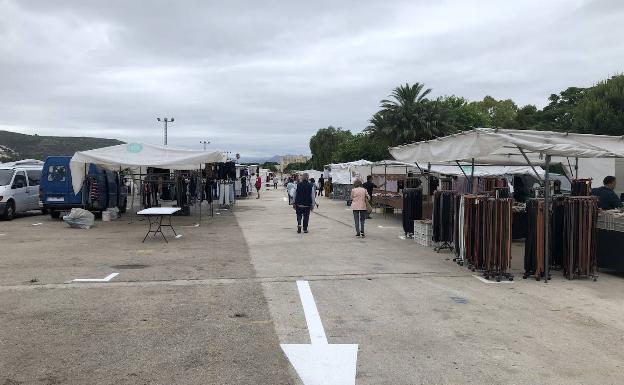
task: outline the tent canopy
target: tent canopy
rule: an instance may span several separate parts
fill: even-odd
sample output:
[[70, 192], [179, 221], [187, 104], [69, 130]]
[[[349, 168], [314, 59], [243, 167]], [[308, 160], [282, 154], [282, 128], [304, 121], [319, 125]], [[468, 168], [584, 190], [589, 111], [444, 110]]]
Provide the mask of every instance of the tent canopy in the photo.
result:
[[114, 171], [124, 168], [153, 167], [177, 170], [190, 170], [197, 169], [206, 163], [222, 162], [226, 161], [225, 153], [218, 151], [200, 151], [137, 143], [129, 143], [75, 153], [70, 162], [73, 189], [76, 194], [81, 190], [85, 177], [85, 170], [87, 165], [92, 163], [109, 170]]
[[427, 163], [435, 163], [451, 161], [470, 161], [474, 159], [476, 163], [502, 165], [527, 164], [522, 152], [534, 163], [543, 164], [543, 155], [550, 155], [556, 158], [609, 158], [624, 157], [624, 137], [529, 130], [518, 130], [483, 128], [478, 128], [473, 130], [431, 140], [390, 148], [390, 153], [395, 159], [406, 162]]
[[461, 168], [456, 165], [444, 164], [446, 165], [435, 164], [437, 165], [432, 164], [430, 168], [430, 172], [445, 175], [457, 176], [472, 175], [475, 177], [500, 176], [509, 175], [534, 175], [536, 171], [539, 176], [543, 178], [546, 172], [539, 166], [535, 166], [535, 171], [529, 166], [511, 166], [475, 165], [474, 168], [470, 165], [461, 165]]
[[351, 184], [353, 179], [357, 175], [354, 175], [354, 169], [359, 166], [370, 165], [372, 162], [365, 160], [361, 159], [361, 160], [351, 162], [330, 164], [325, 166], [325, 169], [329, 169], [330, 173], [329, 174], [332, 179], [332, 183], [337, 184]]

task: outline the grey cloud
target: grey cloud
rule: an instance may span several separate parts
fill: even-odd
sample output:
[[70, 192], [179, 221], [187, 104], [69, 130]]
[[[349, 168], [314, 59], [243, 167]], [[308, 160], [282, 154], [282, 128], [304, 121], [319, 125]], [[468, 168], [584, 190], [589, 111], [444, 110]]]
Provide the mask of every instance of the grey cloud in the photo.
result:
[[0, 0], [0, 54], [0, 126], [25, 132], [71, 135], [96, 135], [160, 143], [162, 134], [155, 116], [176, 116], [169, 135], [171, 144], [198, 148], [200, 139], [212, 140], [212, 146], [253, 155], [306, 152], [309, 137], [319, 128], [331, 124], [358, 131], [363, 129], [383, 98], [398, 84], [419, 81], [434, 89], [434, 95], [455, 94], [478, 100], [487, 94], [500, 98], [512, 98], [518, 103], [544, 105], [549, 94], [573, 85], [588, 85], [623, 69], [624, 47], [618, 32], [624, 19], [624, 5], [619, 1], [461, 1], [325, 1], [309, 2], [281, 1], [258, 2], [248, 1], [209, 2], [197, 1], [32, 1]]

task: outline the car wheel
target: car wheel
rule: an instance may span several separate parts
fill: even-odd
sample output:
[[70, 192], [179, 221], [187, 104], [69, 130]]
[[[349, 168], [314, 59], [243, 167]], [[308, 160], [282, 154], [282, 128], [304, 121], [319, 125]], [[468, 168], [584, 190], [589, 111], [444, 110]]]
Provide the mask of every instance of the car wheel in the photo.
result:
[[8, 201], [7, 205], [5, 206], [5, 210], [3, 214], [2, 215], [2, 219], [7, 220], [11, 220], [14, 218], [15, 214], [15, 206], [13, 201]]
[[60, 217], [61, 212], [59, 211], [50, 211], [50, 215], [52, 219], [59, 219]]

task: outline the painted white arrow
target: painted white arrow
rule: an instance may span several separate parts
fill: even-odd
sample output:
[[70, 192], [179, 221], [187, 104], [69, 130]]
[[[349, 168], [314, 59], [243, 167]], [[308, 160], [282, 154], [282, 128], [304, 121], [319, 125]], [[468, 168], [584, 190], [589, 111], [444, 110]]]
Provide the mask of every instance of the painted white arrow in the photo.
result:
[[297, 372], [304, 385], [355, 385], [358, 344], [328, 344], [327, 339], [308, 281], [297, 281], [298, 288], [304, 311], [306, 321], [312, 344], [281, 344], [282, 349]]
[[115, 277], [120, 273], [112, 273], [102, 279], [86, 279], [80, 278], [71, 280], [70, 282], [107, 282], [111, 280], [111, 279]]

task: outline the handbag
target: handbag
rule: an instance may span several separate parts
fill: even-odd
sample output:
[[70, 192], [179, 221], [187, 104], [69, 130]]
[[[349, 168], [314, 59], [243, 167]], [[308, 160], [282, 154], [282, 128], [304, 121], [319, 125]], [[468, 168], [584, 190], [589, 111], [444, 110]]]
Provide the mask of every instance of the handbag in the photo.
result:
[[366, 210], [368, 214], [371, 214], [373, 210], [373, 208], [368, 197], [366, 197]]

